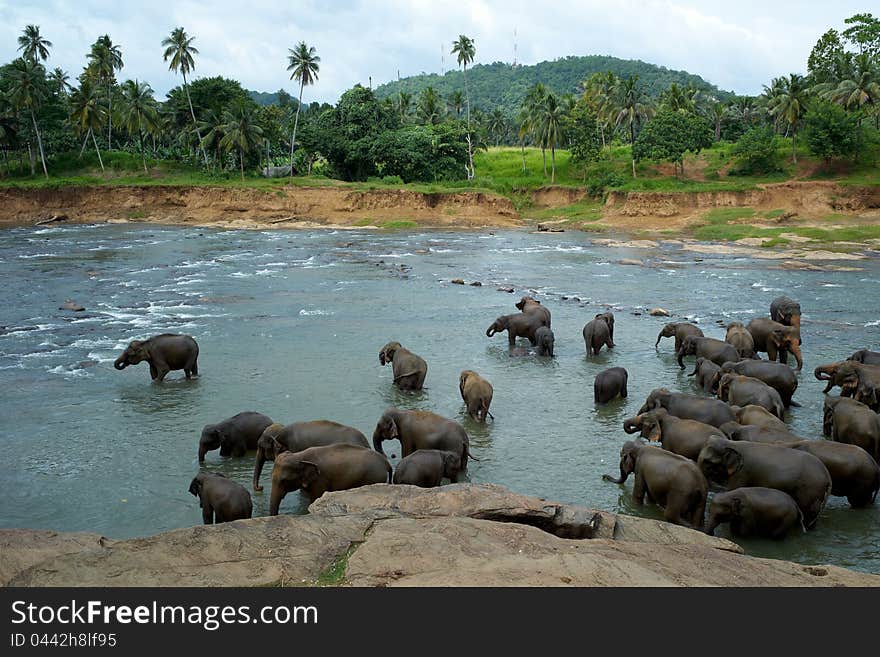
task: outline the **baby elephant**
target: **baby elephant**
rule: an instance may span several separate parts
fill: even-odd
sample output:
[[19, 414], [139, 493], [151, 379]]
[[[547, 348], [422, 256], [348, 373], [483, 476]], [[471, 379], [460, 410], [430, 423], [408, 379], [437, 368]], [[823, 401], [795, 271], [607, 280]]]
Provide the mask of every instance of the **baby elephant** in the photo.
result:
[[397, 466], [393, 476], [393, 484], [405, 484], [428, 488], [440, 486], [443, 477], [447, 477], [451, 482], [456, 483], [461, 466], [461, 460], [459, 455], [449, 451], [430, 449], [432, 450], [418, 450], [402, 459]]
[[744, 487], [716, 494], [709, 505], [709, 514], [706, 532], [711, 535], [719, 524], [729, 521], [731, 531], [734, 535], [767, 537], [777, 539], [782, 538], [793, 528], [797, 527], [804, 531], [803, 516], [795, 500], [784, 492], [775, 489], [763, 487]]
[[628, 372], [623, 368], [619, 367], [615, 367], [604, 370], [597, 375], [594, 381], [594, 402], [597, 404], [606, 404], [618, 396], [625, 398], [627, 397], [627, 390]]
[[428, 368], [426, 361], [419, 356], [405, 348], [398, 342], [389, 342], [379, 351], [379, 359], [382, 366], [392, 362], [393, 381], [396, 386], [403, 390], [421, 390], [425, 380]]
[[554, 357], [554, 349], [555, 337], [552, 330], [546, 326], [542, 326], [536, 330], [535, 335], [537, 344], [536, 355]]
[[130, 342], [127, 347], [114, 362], [115, 369], [122, 370], [131, 365], [135, 365], [144, 361], [148, 363], [152, 380], [161, 382], [171, 370], [184, 370], [187, 379], [198, 375], [198, 367], [197, 362], [199, 351], [197, 343], [191, 336], [174, 334], [160, 334], [143, 341], [135, 340]]
[[467, 406], [468, 414], [475, 420], [479, 422], [485, 422], [487, 414], [492, 417], [489, 408], [493, 395], [493, 386], [473, 370], [465, 370], [460, 373], [460, 393]]
[[252, 518], [252, 501], [249, 493], [244, 487], [221, 474], [202, 471], [193, 478], [188, 491], [193, 495], [199, 497], [204, 524], [212, 524]]

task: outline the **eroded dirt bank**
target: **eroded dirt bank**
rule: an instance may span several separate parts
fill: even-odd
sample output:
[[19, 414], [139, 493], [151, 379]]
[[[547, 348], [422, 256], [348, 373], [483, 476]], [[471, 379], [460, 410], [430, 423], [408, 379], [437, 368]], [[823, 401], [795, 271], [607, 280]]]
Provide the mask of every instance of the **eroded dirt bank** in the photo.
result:
[[779, 560], [753, 558], [729, 541], [654, 520], [613, 514], [516, 494], [500, 486], [488, 484], [457, 484], [434, 489], [378, 484], [350, 491], [329, 493], [310, 506], [309, 515], [267, 517], [212, 526], [195, 526], [144, 538], [114, 541], [92, 534], [0, 529], [0, 586], [282, 586], [323, 584], [365, 586], [880, 586], [880, 577], [833, 566], [807, 566]]
[[71, 186], [51, 189], [0, 188], [0, 226], [28, 225], [57, 216], [66, 216], [68, 221], [78, 223], [135, 221], [234, 228], [303, 228], [329, 226], [340, 227], [397, 224], [458, 228], [478, 228], [486, 226], [515, 227], [523, 224], [510, 200], [501, 196], [475, 192], [448, 192], [426, 193], [408, 190], [385, 190], [363, 191], [339, 187], [286, 187], [277, 189], [167, 186]]

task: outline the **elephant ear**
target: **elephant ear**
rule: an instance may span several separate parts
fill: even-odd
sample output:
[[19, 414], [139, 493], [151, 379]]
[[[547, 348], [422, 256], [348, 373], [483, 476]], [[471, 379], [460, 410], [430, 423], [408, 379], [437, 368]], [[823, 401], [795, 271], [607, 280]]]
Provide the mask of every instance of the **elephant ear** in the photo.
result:
[[276, 456], [287, 451], [287, 446], [280, 442], [276, 436], [272, 438], [274, 451]]
[[735, 474], [742, 466], [742, 456], [738, 451], [732, 448], [728, 448], [724, 450], [723, 463], [728, 476], [728, 478]]
[[738, 497], [733, 497], [731, 501], [731, 506], [733, 513], [739, 516], [742, 511], [742, 500]]
[[464, 389], [466, 380], [469, 375], [466, 371], [460, 374], [460, 378], [459, 387], [462, 398], [464, 398]]
[[189, 487], [189, 493], [197, 497], [199, 496], [201, 490], [202, 484], [197, 475], [196, 477], [193, 478]]
[[311, 485], [317, 481], [320, 475], [320, 468], [314, 462], [306, 461], [300, 461], [301, 473], [301, 479], [303, 487], [306, 487]]

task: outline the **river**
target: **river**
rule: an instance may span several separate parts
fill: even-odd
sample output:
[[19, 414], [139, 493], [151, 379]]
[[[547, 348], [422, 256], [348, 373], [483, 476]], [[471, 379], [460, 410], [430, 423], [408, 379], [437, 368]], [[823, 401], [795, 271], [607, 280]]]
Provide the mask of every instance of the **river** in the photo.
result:
[[[770, 300], [784, 292], [802, 303], [805, 365], [788, 421], [800, 436], [821, 438], [822, 384], [811, 376], [816, 364], [844, 358], [860, 347], [878, 347], [880, 260], [861, 261], [856, 272], [785, 271], [773, 261], [686, 252], [673, 243], [653, 252], [593, 245], [589, 234], [504, 232], [238, 231], [125, 224], [11, 229], [0, 232], [3, 318], [0, 322], [0, 492], [4, 501], [0, 526], [98, 532], [114, 538], [148, 535], [201, 522], [198, 502], [187, 490], [198, 468], [197, 443], [201, 427], [244, 410], [258, 410], [283, 423], [327, 418], [357, 427], [369, 437], [386, 406], [430, 410], [464, 423], [478, 462], [470, 462], [467, 481], [499, 483], [521, 493], [618, 512], [662, 518], [655, 506], [636, 507], [631, 499], [632, 479], [623, 487], [601, 481], [602, 473], [616, 474], [624, 418], [634, 414], [653, 387], [695, 392], [692, 380], [676, 366], [671, 338], [653, 348], [658, 331], [669, 319], [648, 316], [644, 309], [660, 306], [699, 324], [708, 336], [723, 337], [722, 322], [767, 315]], [[880, 505], [853, 511], [843, 498], [831, 498], [813, 531], [781, 541], [741, 541], [749, 554], [840, 565], [880, 574]], [[200, 343], [199, 377], [188, 382], [176, 371], [161, 385], [151, 384], [146, 363], [116, 372], [111, 363], [130, 340], [163, 332], [189, 333]], [[510, 356], [505, 333], [489, 340], [484, 331], [498, 315], [515, 312], [514, 302], [531, 291], [552, 311], [557, 357]], [[399, 393], [391, 384], [391, 368], [379, 366], [378, 350], [395, 339], [429, 361], [426, 388], [420, 393]], [[493, 420], [481, 427], [467, 418], [458, 392], [458, 373], [472, 368], [494, 383]], [[583, 324], [608, 306], [616, 312], [615, 349], [588, 361], [581, 335]], [[629, 398], [598, 409], [592, 402], [592, 381], [599, 370], [620, 365], [629, 371]], [[254, 458], [222, 459], [215, 450], [204, 464], [249, 486]], [[282, 513], [304, 513], [306, 505], [299, 495], [287, 496]], [[255, 516], [268, 513], [267, 491], [253, 495]], [[81, 314], [57, 309], [67, 297], [87, 306]], [[650, 257], [654, 267], [619, 264], [622, 259]], [[399, 455], [398, 443], [390, 442], [385, 451]], [[454, 277], [483, 286], [450, 284]]]

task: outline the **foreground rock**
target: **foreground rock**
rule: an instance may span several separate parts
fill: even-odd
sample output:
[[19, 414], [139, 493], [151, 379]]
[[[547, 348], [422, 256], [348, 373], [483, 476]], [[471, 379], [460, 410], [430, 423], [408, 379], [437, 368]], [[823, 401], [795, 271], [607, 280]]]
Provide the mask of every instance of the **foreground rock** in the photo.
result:
[[810, 566], [745, 556], [734, 543], [658, 521], [613, 514], [519, 495], [496, 485], [458, 484], [435, 489], [379, 484], [355, 490], [328, 494], [310, 506], [309, 515], [271, 517], [181, 529], [146, 538], [112, 541], [90, 534], [69, 534], [24, 530], [0, 530], [0, 584], [26, 586], [240, 586], [342, 584], [357, 586], [417, 585], [422, 586], [880, 586], [880, 576], [863, 574], [832, 566]]

